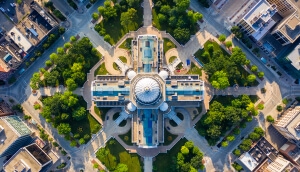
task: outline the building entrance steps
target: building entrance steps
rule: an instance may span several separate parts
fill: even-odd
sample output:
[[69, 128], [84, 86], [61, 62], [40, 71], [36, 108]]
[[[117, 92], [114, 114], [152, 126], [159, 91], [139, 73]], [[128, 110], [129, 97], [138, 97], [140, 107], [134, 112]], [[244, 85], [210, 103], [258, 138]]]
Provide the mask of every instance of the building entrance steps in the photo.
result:
[[118, 126], [122, 121], [127, 119], [128, 118], [128, 114], [126, 112], [122, 111], [121, 113], [120, 111], [120, 115], [115, 121], [115, 122]]

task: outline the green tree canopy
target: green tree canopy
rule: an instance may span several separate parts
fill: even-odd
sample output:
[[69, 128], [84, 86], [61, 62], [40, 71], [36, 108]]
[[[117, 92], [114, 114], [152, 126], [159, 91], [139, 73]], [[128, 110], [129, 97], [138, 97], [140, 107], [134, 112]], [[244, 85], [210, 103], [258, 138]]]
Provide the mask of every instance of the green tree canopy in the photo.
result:
[[71, 128], [69, 124], [67, 123], [60, 123], [60, 124], [57, 128], [59, 134], [69, 134], [71, 132]]
[[79, 109], [78, 107], [72, 115], [72, 117], [78, 121], [84, 118], [85, 116], [86, 118], [86, 109], [83, 107], [79, 107]]
[[127, 28], [127, 30], [135, 30], [133, 29], [137, 28], [137, 10], [136, 10], [133, 8], [129, 8], [127, 12], [125, 12], [121, 13], [121, 19], [120, 17], [121, 25], [125, 28]]

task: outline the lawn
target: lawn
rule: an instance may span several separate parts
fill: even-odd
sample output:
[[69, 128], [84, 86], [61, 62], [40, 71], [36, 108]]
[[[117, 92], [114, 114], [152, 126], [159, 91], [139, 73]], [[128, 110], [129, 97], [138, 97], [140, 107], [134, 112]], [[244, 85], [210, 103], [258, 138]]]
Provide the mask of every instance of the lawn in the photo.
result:
[[202, 76], [202, 69], [197, 66], [192, 62], [191, 64], [191, 68], [190, 69], [187, 73], [188, 74], [195, 74], [201, 76]]
[[176, 66], [176, 70], [181, 70], [183, 67], [183, 63], [181, 62]]
[[125, 40], [119, 47], [120, 48], [126, 49], [127, 50], [131, 50], [131, 42], [133, 38], [129, 38]]
[[105, 121], [105, 119], [106, 113], [112, 108], [106, 107], [102, 107], [99, 109], [98, 107], [94, 106], [94, 110], [97, 115], [103, 120], [101, 121]]
[[[203, 49], [199, 49], [195, 54], [195, 57], [203, 63], [205, 64], [209, 63], [212, 58], [213, 53], [211, 52], [221, 51], [225, 57], [229, 58], [231, 56], [216, 42], [212, 41], [208, 41], [204, 44], [204, 48]], [[240, 86], [256, 86], [259, 84], [256, 80], [252, 83], [248, 83], [247, 80], [248, 75], [251, 75], [241, 66], [237, 66], [238, 70], [241, 74], [241, 77], [236, 79], [229, 79], [230, 85], [233, 86], [234, 84], [238, 84]], [[213, 51], [210, 51], [208, 47], [209, 44], [213, 44]]]
[[108, 153], [104, 158], [100, 158], [98, 151], [96, 154], [98, 159], [103, 163], [107, 165], [105, 166], [112, 172], [118, 163], [126, 164], [130, 172], [141, 172], [142, 170], [142, 162], [140, 161], [140, 157], [136, 154], [131, 153], [129, 154], [122, 146], [122, 145], [115, 140], [113, 139], [112, 139], [106, 144], [105, 149], [108, 150]]
[[179, 153], [181, 148], [188, 140], [184, 138], [177, 142], [177, 143], [173, 148], [166, 153], [161, 153], [157, 156], [155, 157], [155, 161], [153, 163], [153, 168], [157, 170], [155, 171], [161, 172], [170, 171], [170, 165], [174, 163], [173, 158], [174, 156], [176, 162], [177, 158], [178, 151]]
[[174, 62], [174, 60], [178, 57], [175, 56], [173, 56], [169, 58], [169, 62], [170, 64]]
[[116, 64], [114, 61], [113, 66], [114, 69], [119, 71], [120, 70], [117, 64]]
[[120, 56], [119, 58], [122, 62], [126, 64], [127, 62], [127, 58], [123, 56]]
[[[71, 127], [71, 131], [73, 134], [78, 133], [82, 138], [85, 134], [89, 134], [89, 135], [97, 133], [100, 129], [100, 127], [97, 131], [96, 129], [93, 133], [92, 131], [94, 126], [97, 124], [101, 126], [95, 118], [87, 111], [87, 117], [79, 121], [73, 120], [75, 119], [71, 119], [67, 122], [69, 123]], [[80, 106], [86, 107], [87, 105], [83, 97], [79, 96], [78, 99]]]
[[176, 48], [176, 45], [171, 41], [167, 38], [163, 38], [163, 42], [164, 40], [163, 45], [163, 50], [165, 54], [168, 50], [169, 50], [173, 48]]
[[132, 140], [131, 134], [132, 130], [130, 129], [128, 132], [122, 135], [119, 135], [119, 136], [126, 144], [131, 146], [132, 145], [134, 144], [130, 141]]
[[109, 74], [109, 73], [106, 68], [105, 65], [105, 63], [103, 63], [95, 70], [94, 75], [94, 76], [101, 75], [105, 75]]
[[175, 135], [171, 133], [166, 129], [164, 129], [164, 141], [163, 145], [168, 145], [172, 143], [178, 136], [179, 135]]
[[[109, 43], [112, 45], [115, 45], [127, 32], [128, 34], [128, 30], [124, 28], [121, 24], [120, 19], [121, 13], [116, 13], [119, 15], [113, 19], [108, 20], [104, 20], [100, 23], [95, 26], [95, 29], [100, 26], [100, 27], [105, 29], [106, 35], [107, 33], [110, 37]], [[137, 10], [138, 21], [137, 19], [137, 26], [133, 26], [133, 28], [128, 28], [131, 30], [137, 30], [141, 25], [142, 27], [143, 19], [143, 9], [140, 5], [139, 8], [135, 9]]]

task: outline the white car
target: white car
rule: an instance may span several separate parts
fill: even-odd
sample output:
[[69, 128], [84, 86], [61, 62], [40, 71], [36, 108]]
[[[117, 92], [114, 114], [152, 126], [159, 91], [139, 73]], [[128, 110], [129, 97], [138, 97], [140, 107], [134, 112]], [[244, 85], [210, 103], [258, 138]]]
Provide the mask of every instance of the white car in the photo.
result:
[[12, 7], [15, 7], [17, 5], [14, 3], [10, 3], [11, 8]]
[[6, 12], [5, 11], [1, 6], [0, 9], [2, 12]]

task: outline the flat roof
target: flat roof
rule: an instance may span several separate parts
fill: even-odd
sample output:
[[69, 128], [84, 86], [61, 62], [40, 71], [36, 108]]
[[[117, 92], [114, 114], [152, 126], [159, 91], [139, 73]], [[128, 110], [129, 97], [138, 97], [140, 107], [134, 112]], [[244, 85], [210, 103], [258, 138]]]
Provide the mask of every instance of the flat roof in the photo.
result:
[[32, 46], [32, 45], [28, 39], [15, 27], [13, 27], [8, 33], [9, 37], [19, 46], [23, 49], [23, 51], [27, 52]]
[[266, 1], [265, 0], [261, 0], [243, 17], [243, 18], [250, 23], [251, 20], [255, 18], [255, 17], [260, 18], [263, 13], [267, 12], [267, 8], [268, 9], [270, 8], [270, 4]]
[[0, 132], [0, 140], [3, 140], [4, 141], [3, 144], [0, 144], [0, 154], [2, 154], [15, 140], [19, 137], [15, 131], [2, 119], [0, 119], [0, 125], [4, 130]]
[[287, 57], [291, 62], [294, 67], [298, 70], [300, 70], [300, 44], [295, 47], [295, 48]]
[[21, 119], [17, 116], [11, 116], [7, 117], [1, 117], [16, 133], [19, 136], [23, 136], [32, 134], [31, 133], [31, 131]]
[[246, 167], [251, 171], [253, 171], [258, 165], [257, 161], [247, 152], [243, 154], [241, 158], [240, 156], [240, 160], [244, 165]]

